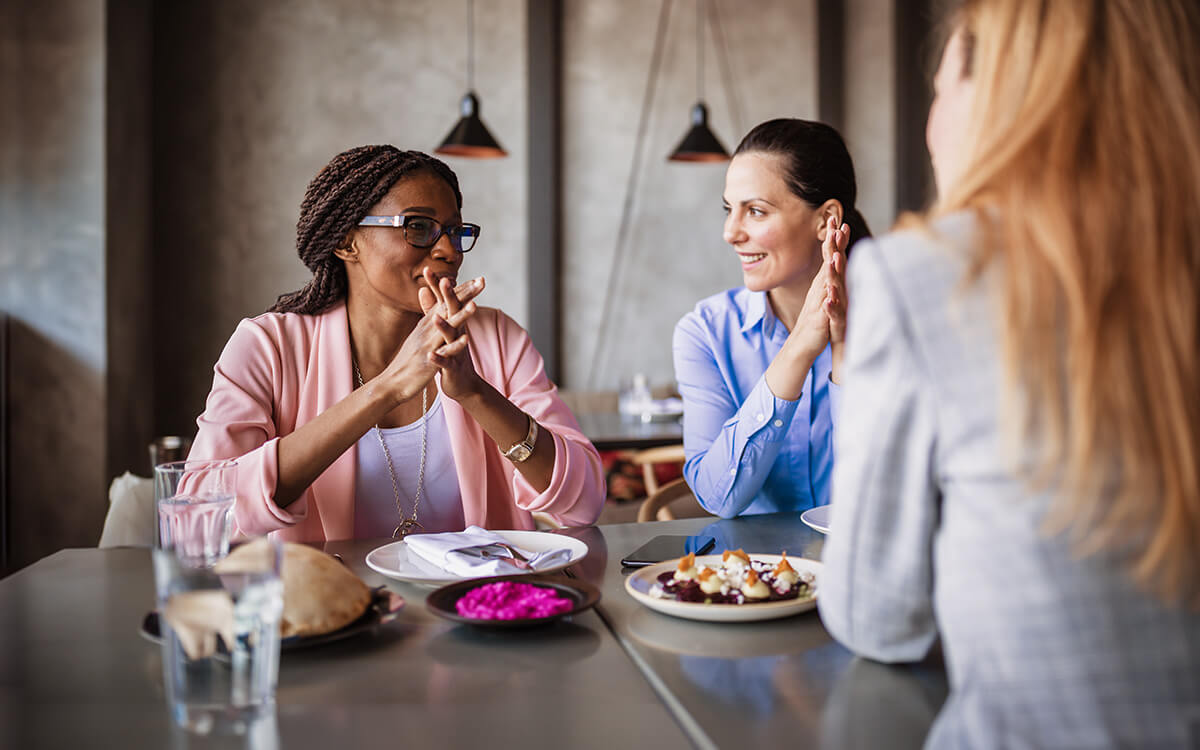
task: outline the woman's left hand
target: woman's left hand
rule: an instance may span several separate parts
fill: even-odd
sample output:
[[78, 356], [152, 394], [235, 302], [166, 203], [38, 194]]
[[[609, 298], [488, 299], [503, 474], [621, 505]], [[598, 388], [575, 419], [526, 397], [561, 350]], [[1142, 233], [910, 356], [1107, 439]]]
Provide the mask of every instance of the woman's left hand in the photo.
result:
[[822, 245], [822, 254], [827, 270], [823, 308], [829, 320], [830, 341], [833, 364], [831, 378], [836, 383], [840, 383], [840, 372], [845, 340], [847, 307], [847, 299], [845, 279], [846, 251], [849, 240], [849, 225], [843, 224], [838, 229], [835, 218], [831, 217], [827, 227], [826, 238]]
[[[476, 371], [469, 353], [469, 336], [464, 327], [456, 328], [446, 320], [458, 313], [463, 307], [449, 278], [436, 279], [428, 268], [423, 272], [427, 286], [420, 289], [418, 295], [423, 311], [427, 314], [436, 307], [436, 325], [446, 343], [428, 355], [429, 361], [441, 369], [441, 391], [456, 401], [481, 393], [483, 381]], [[475, 302], [471, 301], [465, 306], [473, 309]], [[481, 277], [479, 283], [484, 284]]]

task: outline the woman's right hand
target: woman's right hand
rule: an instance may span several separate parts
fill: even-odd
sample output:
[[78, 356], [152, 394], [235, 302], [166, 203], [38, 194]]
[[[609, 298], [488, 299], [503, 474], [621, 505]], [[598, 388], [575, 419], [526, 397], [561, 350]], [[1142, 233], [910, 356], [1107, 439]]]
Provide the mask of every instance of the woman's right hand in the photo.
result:
[[[443, 329], [447, 325], [458, 332], [478, 308], [472, 300], [482, 292], [484, 285], [480, 277], [463, 283], [454, 288], [454, 294], [460, 306], [454, 313], [448, 313], [442, 305], [429, 308], [405, 340], [392, 360], [379, 377], [394, 395], [396, 406], [420, 393], [440, 368], [431, 361], [430, 354], [436, 352], [452, 355], [466, 346], [466, 334], [462, 334], [455, 340], [448, 343]], [[439, 320], [444, 321], [445, 325], [439, 326]]]
[[849, 232], [838, 229], [835, 219], [831, 218], [826, 227], [826, 235], [822, 245], [822, 265], [811, 282], [801, 309], [781, 350], [764, 374], [769, 388], [776, 397], [788, 400], [799, 398], [806, 377], [815, 360], [831, 342], [832, 331], [829, 304], [830, 288], [840, 289], [838, 263], [844, 252]]
[[830, 341], [830, 319], [825, 309], [826, 291], [830, 273], [830, 260], [823, 257], [821, 267], [812, 281], [800, 313], [793, 324], [785, 345], [797, 355], [813, 361], [823, 351]]
[[849, 227], [844, 223], [839, 228], [831, 217], [828, 227], [827, 237], [821, 249], [828, 269], [824, 307], [829, 320], [829, 326], [832, 362], [830, 378], [836, 384], [840, 384], [842, 363], [844, 358], [846, 319], [848, 304], [845, 278], [847, 250], [849, 242]]

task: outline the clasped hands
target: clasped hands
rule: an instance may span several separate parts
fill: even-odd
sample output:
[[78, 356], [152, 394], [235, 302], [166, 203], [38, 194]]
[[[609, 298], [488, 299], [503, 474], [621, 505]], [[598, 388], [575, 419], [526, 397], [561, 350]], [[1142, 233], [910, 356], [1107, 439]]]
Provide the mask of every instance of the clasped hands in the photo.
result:
[[846, 251], [849, 241], [849, 226], [844, 223], [839, 226], [836, 217], [831, 216], [827, 221], [825, 236], [821, 247], [822, 265], [810, 285], [803, 307], [793, 328], [791, 337], [797, 337], [799, 345], [815, 359], [827, 344], [832, 344], [833, 366], [832, 378], [836, 382], [840, 382], [840, 367], [846, 328], [847, 300], [845, 281]]
[[469, 337], [465, 329], [466, 322], [478, 309], [473, 299], [483, 291], [485, 284], [482, 276], [455, 287], [447, 277], [436, 278], [427, 267], [422, 274], [428, 286], [420, 288], [418, 295], [421, 308], [438, 336], [429, 337], [425, 353], [426, 360], [442, 372], [441, 386], [443, 393], [456, 400], [479, 392], [483, 381], [474, 368], [468, 349]]
[[422, 273], [427, 286], [418, 289], [418, 298], [423, 314], [405, 340], [382, 375], [383, 381], [397, 404], [419, 395], [438, 372], [442, 373], [441, 391], [457, 401], [482, 390], [482, 380], [475, 371], [468, 349], [469, 339], [464, 326], [478, 309], [474, 300], [485, 288], [483, 277], [470, 280], [455, 287], [448, 277], [437, 278], [427, 267]]

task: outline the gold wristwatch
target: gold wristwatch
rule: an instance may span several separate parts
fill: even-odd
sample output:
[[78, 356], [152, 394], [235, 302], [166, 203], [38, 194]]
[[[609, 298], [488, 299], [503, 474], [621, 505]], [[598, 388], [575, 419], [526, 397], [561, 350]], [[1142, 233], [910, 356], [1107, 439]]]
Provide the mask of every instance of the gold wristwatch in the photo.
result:
[[510, 447], [503, 455], [508, 459], [516, 463], [524, 462], [531, 456], [536, 442], [538, 431], [538, 426], [533, 417], [526, 414], [529, 423], [528, 432], [524, 440], [518, 442]]

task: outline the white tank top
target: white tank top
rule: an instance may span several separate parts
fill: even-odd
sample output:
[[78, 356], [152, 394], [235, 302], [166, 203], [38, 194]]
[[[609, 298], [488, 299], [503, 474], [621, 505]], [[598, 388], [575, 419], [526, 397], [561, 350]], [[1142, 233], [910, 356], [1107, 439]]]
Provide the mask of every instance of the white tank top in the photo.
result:
[[[418, 532], [462, 531], [465, 525], [461, 494], [440, 392], [438, 391], [433, 403], [424, 417], [427, 431], [424, 485], [417, 514]], [[390, 537], [401, 520], [386, 459], [374, 427], [365, 433], [356, 444], [357, 461], [354, 538]], [[392, 459], [404, 518], [411, 517], [421, 458], [421, 420], [408, 425], [381, 430]]]

